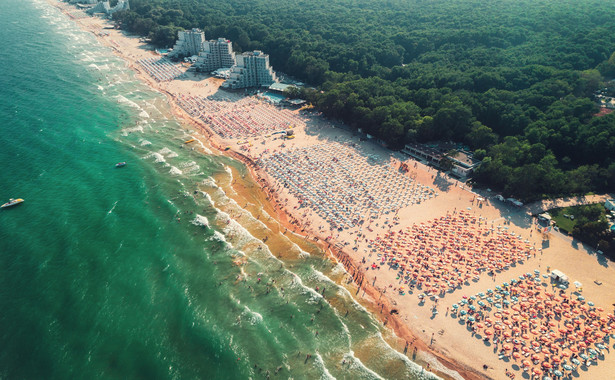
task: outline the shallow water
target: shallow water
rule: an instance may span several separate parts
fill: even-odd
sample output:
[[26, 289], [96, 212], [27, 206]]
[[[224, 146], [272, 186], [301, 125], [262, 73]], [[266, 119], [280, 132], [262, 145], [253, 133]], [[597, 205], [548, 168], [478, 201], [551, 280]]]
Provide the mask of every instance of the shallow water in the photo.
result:
[[[99, 45], [92, 35], [78, 29], [74, 22], [42, 0], [0, 2], [3, 18], [0, 36], [7, 48], [0, 57], [0, 94], [0, 157], [3, 167], [0, 177], [0, 198], [22, 197], [25, 204], [0, 212], [0, 338], [0, 378], [259, 378], [279, 367], [282, 378], [420, 378], [420, 368], [388, 345], [395, 340], [352, 295], [343, 267], [330, 262], [317, 247], [282, 232], [243, 165], [228, 158], [181, 146], [191, 134], [172, 118], [165, 98], [144, 86], [110, 50]], [[125, 168], [115, 169], [115, 162], [127, 161]]]

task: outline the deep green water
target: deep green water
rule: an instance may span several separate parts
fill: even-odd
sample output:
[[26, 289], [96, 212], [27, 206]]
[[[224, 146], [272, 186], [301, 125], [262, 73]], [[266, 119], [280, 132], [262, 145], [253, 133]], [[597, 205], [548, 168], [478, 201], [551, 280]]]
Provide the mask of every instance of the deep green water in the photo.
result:
[[[0, 61], [0, 200], [21, 196], [26, 203], [0, 213], [0, 379], [82, 379], [105, 378], [186, 379], [229, 379], [264, 378], [268, 369], [272, 378], [419, 378], [420, 368], [390, 347], [381, 336], [387, 333], [378, 321], [353, 299], [349, 290], [337, 284], [346, 283], [344, 269], [324, 258], [315, 248], [308, 253], [281, 235], [277, 247], [264, 245], [260, 238], [274, 233], [225, 194], [233, 173], [245, 175], [245, 167], [227, 158], [179, 148], [190, 134], [171, 118], [164, 97], [147, 89], [110, 51], [43, 0], [1, 0], [0, 5], [0, 40], [3, 46]], [[327, 286], [326, 300], [312, 289]], [[128, 161], [126, 168], [113, 168], [118, 161]], [[245, 266], [232, 265], [234, 260], [245, 260]], [[278, 258], [281, 245], [285, 254]]]

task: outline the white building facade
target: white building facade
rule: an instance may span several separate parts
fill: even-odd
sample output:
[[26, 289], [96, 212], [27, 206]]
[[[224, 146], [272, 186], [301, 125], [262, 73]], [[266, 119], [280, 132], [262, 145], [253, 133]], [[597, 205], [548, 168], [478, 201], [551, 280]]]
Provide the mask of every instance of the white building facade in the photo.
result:
[[203, 31], [197, 28], [193, 28], [192, 30], [178, 31], [178, 39], [172, 50], [169, 54], [170, 57], [188, 57], [198, 55], [203, 49], [204, 43], [206, 42], [205, 35]]
[[219, 38], [215, 40], [206, 41], [203, 45], [203, 49], [199, 54], [195, 67], [197, 71], [205, 72], [209, 72], [220, 69], [230, 68], [236, 65], [236, 58], [235, 54], [232, 50], [232, 42], [224, 38]]
[[269, 64], [269, 56], [257, 50], [256, 51], [239, 54], [236, 58], [236, 66], [231, 68], [230, 77], [225, 83], [225, 87], [229, 87], [233, 89], [265, 86], [269, 86], [277, 81], [276, 76]]

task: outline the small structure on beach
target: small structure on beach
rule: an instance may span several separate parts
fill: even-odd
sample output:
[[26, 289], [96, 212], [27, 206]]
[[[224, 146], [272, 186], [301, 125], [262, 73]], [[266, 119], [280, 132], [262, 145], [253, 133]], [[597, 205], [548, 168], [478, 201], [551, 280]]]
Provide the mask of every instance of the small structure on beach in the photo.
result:
[[194, 29], [181, 31], [178, 32], [178, 38], [172, 50], [168, 54], [169, 57], [176, 58], [196, 56], [203, 50], [205, 42], [205, 34], [201, 29], [193, 28]]
[[276, 76], [269, 64], [269, 56], [261, 51], [255, 50], [256, 51], [239, 54], [236, 58], [237, 62], [236, 66], [231, 68], [230, 78], [224, 82], [223, 87], [234, 89], [253, 87], [269, 86], [278, 81]]
[[450, 167], [452, 174], [462, 178], [468, 178], [480, 164], [482, 162], [474, 158], [473, 154], [465, 149], [459, 149], [451, 143], [447, 144], [440, 143], [436, 144], [411, 144], [406, 145], [401, 152], [417, 159], [422, 160], [439, 167], [445, 158], [450, 159], [452, 166]]

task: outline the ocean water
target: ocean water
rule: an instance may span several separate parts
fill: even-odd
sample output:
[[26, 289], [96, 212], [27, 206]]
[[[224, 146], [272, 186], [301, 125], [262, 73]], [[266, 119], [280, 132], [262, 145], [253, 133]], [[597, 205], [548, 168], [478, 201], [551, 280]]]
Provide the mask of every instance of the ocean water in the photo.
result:
[[[4, 47], [0, 59], [0, 200], [21, 196], [26, 203], [0, 212], [0, 379], [92, 379], [96, 378], [193, 379], [241, 379], [274, 377], [301, 379], [339, 378], [354, 379], [426, 377], [421, 368], [391, 347], [395, 339], [356, 299], [345, 269], [327, 259], [319, 249], [290, 234], [283, 234], [243, 165], [197, 145], [193, 150], [181, 144], [193, 134], [171, 116], [165, 97], [144, 87], [123, 62], [45, 0], [4, 0], [0, 2], [0, 38]], [[125, 168], [115, 169], [115, 162], [127, 161]], [[326, 288], [324, 298], [314, 288]]]

